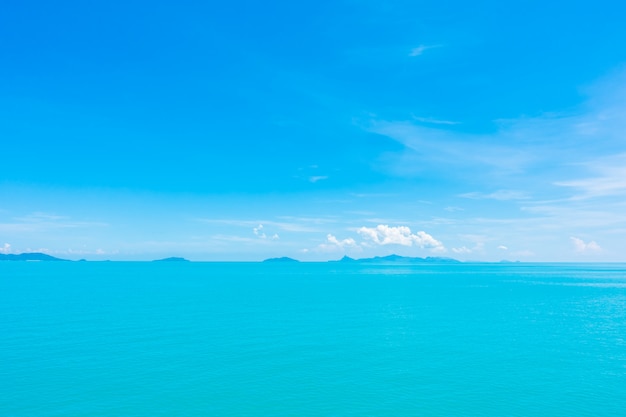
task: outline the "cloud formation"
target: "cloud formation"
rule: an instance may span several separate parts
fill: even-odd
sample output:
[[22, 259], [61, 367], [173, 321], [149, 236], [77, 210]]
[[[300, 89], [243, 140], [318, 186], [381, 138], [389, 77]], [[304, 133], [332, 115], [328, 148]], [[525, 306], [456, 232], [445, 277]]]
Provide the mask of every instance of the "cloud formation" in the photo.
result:
[[466, 193], [459, 195], [460, 197], [477, 200], [488, 199], [496, 200], [500, 201], [519, 200], [529, 199], [528, 194], [524, 192], [515, 190], [498, 190], [493, 192], [489, 193], [474, 192]]
[[310, 175], [309, 180], [311, 183], [315, 183], [319, 181], [328, 179], [328, 176], [318, 175], [320, 176], [311, 176]]
[[586, 244], [582, 239], [575, 237], [570, 238], [574, 246], [576, 252], [581, 253], [589, 253], [598, 252], [602, 250], [602, 249], [595, 241], [591, 241]]
[[331, 234], [328, 234], [327, 237], [328, 242], [335, 245], [342, 247], [351, 246], [356, 246], [356, 244], [355, 240], [351, 238], [347, 238], [340, 241], [336, 237]]
[[[527, 184], [530, 178], [547, 187], [557, 185], [580, 189], [590, 194], [623, 194], [626, 190], [624, 181], [623, 156], [613, 157], [623, 152], [623, 133], [626, 128], [626, 119], [622, 116], [626, 110], [626, 69], [588, 89], [589, 99], [573, 111], [558, 113], [547, 113], [536, 116], [505, 120], [494, 120], [495, 132], [481, 133], [466, 129], [450, 129], [444, 125], [434, 126], [420, 126], [420, 119], [406, 120], [390, 120], [377, 116], [364, 126], [365, 130], [385, 136], [405, 146], [401, 151], [389, 155], [382, 161], [389, 172], [401, 176], [412, 176], [429, 169], [448, 173], [453, 166], [455, 173], [472, 172], [484, 177], [492, 183], [494, 175], [523, 178]], [[576, 179], [580, 173], [573, 167], [587, 167], [597, 172], [596, 177]], [[415, 55], [421, 54], [425, 48], [418, 47], [413, 50]], [[607, 158], [615, 158], [613, 162], [607, 165]], [[601, 161], [590, 166], [589, 161]], [[522, 199], [514, 195], [508, 195], [514, 199]], [[490, 197], [508, 197], [495, 195]]]
[[452, 250], [454, 253], [461, 254], [468, 254], [472, 252], [473, 251], [465, 246], [463, 246], [459, 248], [452, 248]]
[[0, 247], [0, 253], [3, 254], [7, 254], [11, 253], [11, 245], [7, 243], [5, 243], [3, 247]]
[[430, 117], [422, 117], [413, 115], [413, 119], [419, 122], [428, 124], [443, 125], [457, 125], [461, 123], [459, 122], [448, 120], [438, 119]]
[[283, 218], [295, 220], [291, 222], [280, 222], [264, 219], [249, 220], [233, 219], [221, 219], [199, 218], [194, 220], [207, 224], [226, 225], [249, 228], [249, 227], [256, 228], [258, 233], [260, 231], [258, 226], [266, 227], [267, 226], [277, 228], [283, 231], [290, 232], [319, 232], [320, 230], [312, 225], [322, 224], [330, 221], [326, 219], [296, 218], [289, 218], [285, 217]]
[[263, 231], [263, 224], [259, 224], [258, 226], [253, 228], [253, 233], [257, 236], [261, 238], [265, 238], [267, 237], [265, 233]]
[[[259, 224], [258, 226], [253, 228], [253, 233], [257, 236], [262, 239], [267, 239], [268, 237], [264, 231], [263, 230], [264, 228], [263, 224]], [[279, 235], [275, 232], [271, 237], [272, 240], [277, 240], [279, 239]]]
[[567, 181], [556, 182], [555, 185], [565, 187], [577, 189], [582, 192], [574, 198], [579, 199], [585, 199], [594, 197], [613, 196], [623, 196], [626, 192], [626, 153], [596, 159], [583, 165], [597, 175], [592, 177]]
[[384, 245], [395, 244], [405, 246], [417, 246], [421, 248], [428, 248], [433, 250], [442, 252], [446, 250], [443, 244], [427, 233], [423, 231], [419, 231], [416, 233], [412, 233], [409, 227], [405, 226], [390, 227], [390, 226], [381, 224], [374, 228], [362, 227], [357, 230], [360, 235], [366, 239], [378, 245]]
[[10, 223], [0, 223], [0, 232], [11, 233], [22, 233], [41, 232], [59, 229], [70, 229], [87, 228], [96, 226], [98, 227], [109, 226], [105, 223], [81, 221], [72, 220], [70, 217], [37, 212], [24, 216], [14, 217]]
[[412, 48], [408, 55], [408, 56], [413, 57], [419, 56], [423, 54], [426, 50], [436, 48], [437, 48], [441, 45], [424, 45], [422, 44], [414, 48]]
[[357, 243], [353, 238], [348, 238], [341, 240], [337, 239], [334, 235], [328, 233], [326, 242], [319, 245], [316, 250], [326, 252], [332, 252], [342, 250], [346, 250], [347, 248], [356, 249], [360, 250], [361, 249]]

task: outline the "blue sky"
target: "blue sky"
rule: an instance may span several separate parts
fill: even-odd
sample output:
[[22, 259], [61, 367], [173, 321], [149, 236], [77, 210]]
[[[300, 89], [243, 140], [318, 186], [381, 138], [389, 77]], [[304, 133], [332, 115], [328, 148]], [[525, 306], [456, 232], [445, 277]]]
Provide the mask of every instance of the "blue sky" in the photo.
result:
[[318, 260], [397, 254], [412, 256], [448, 256], [464, 260], [581, 261], [626, 261], [626, 47], [626, 6], [616, 1], [575, 2], [442, 2], [426, 1], [204, 2], [114, 1], [100, 2], [6, 1], [0, 21], [0, 253], [41, 251], [70, 259], [144, 260], [179, 255], [195, 260], [260, 260], [273, 255]]

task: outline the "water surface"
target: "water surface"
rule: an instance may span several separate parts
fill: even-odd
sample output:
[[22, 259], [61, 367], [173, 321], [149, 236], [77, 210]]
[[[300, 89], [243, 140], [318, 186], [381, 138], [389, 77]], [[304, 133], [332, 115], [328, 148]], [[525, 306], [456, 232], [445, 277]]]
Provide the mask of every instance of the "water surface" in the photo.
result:
[[626, 265], [524, 264], [401, 265], [213, 263], [58, 263], [0, 262], [0, 415], [17, 417], [76, 416], [598, 416], [623, 416], [626, 402]]

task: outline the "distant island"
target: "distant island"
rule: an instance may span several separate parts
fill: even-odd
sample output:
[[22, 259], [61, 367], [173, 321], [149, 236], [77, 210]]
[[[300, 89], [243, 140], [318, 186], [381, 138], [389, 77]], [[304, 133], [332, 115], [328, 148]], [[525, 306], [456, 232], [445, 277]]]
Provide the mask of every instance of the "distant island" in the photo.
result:
[[[370, 258], [364, 258], [356, 259], [346, 256], [338, 260], [329, 260], [328, 263], [353, 263], [376, 264], [422, 264], [426, 263], [431, 264], [459, 264], [463, 262], [452, 258], [444, 257], [428, 257], [424, 258], [416, 257], [407, 257], [393, 254], [386, 256], [378, 256]], [[265, 263], [298, 263], [301, 261], [288, 257], [277, 257], [275, 258], [270, 258], [263, 261]]]
[[262, 262], [267, 263], [296, 263], [301, 262], [295, 259], [287, 257], [281, 257], [277, 258], [272, 258], [266, 259]]
[[0, 254], [0, 261], [62, 261], [67, 262], [68, 260], [58, 258], [42, 253], [36, 252], [31, 253], [11, 254]]
[[444, 263], [448, 264], [453, 263], [461, 263], [461, 261], [452, 258], [442, 257], [428, 257], [424, 258], [416, 257], [407, 257], [393, 254], [382, 257], [378, 256], [371, 258], [367, 258], [355, 259], [345, 256], [339, 260], [335, 261], [330, 261], [328, 262], [351, 263], [368, 263], [391, 264], [410, 264], [435, 263], [439, 264]]
[[[332, 260], [326, 261], [332, 263], [349, 263], [372, 264], [459, 264], [463, 262], [452, 258], [442, 257], [427, 257], [423, 258], [417, 257], [407, 257], [393, 254], [386, 256], [377, 256], [370, 258], [364, 258], [356, 259], [346, 256], [338, 260]], [[68, 260], [59, 258], [39, 252], [32, 253], [10, 254], [0, 254], [0, 261], [56, 261], [71, 262]], [[300, 263], [300, 261], [289, 257], [277, 257], [265, 259], [261, 262], [265, 263]], [[163, 262], [186, 263], [191, 261], [182, 257], [169, 257], [151, 261], [154, 262]], [[87, 262], [84, 258], [76, 262]], [[501, 261], [501, 263], [510, 263], [510, 261]]]
[[155, 262], [190, 262], [190, 261], [184, 258], [180, 257], [169, 257], [162, 259], [152, 261]]

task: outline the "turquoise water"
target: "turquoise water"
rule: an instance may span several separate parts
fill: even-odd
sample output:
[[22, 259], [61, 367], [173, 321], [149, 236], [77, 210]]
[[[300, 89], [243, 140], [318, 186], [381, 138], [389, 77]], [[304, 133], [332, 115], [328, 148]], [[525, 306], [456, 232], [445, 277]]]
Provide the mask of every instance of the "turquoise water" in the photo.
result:
[[626, 410], [626, 265], [494, 265], [388, 266], [328, 264], [185, 263], [54, 263], [0, 262], [0, 415], [8, 417], [85, 416], [574, 416], [625, 416]]

